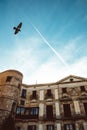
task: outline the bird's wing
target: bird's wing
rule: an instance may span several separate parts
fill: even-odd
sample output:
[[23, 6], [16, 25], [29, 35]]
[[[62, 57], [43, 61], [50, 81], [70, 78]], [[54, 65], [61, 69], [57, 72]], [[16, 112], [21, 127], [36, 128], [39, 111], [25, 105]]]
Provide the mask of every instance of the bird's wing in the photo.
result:
[[19, 33], [18, 32], [17, 28], [14, 33], [15, 34]]
[[20, 22], [20, 24], [16, 27], [20, 29], [22, 26], [22, 22]]

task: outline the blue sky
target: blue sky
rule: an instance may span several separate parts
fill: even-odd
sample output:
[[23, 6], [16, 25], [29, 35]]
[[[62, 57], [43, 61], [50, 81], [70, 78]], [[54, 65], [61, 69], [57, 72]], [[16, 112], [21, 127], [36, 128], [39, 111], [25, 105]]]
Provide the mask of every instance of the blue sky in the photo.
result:
[[[4, 71], [8, 69], [14, 69], [18, 70], [22, 72], [24, 76], [23, 81], [26, 84], [31, 84], [40, 83], [55, 82], [62, 78], [71, 74], [84, 77], [87, 77], [87, 22], [87, 0], [14, 0], [0, 0], [0, 54], [1, 52], [0, 59], [0, 72]], [[18, 25], [22, 21], [23, 25], [20, 32], [16, 35], [14, 35], [14, 32], [13, 27]]]

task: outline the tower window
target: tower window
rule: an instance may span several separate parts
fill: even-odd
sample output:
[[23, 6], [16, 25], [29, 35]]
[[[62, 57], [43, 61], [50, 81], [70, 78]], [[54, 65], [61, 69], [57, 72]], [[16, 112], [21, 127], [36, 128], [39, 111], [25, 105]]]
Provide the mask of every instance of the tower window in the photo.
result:
[[81, 91], [85, 91], [85, 87], [84, 86], [80, 86]]
[[12, 78], [12, 76], [7, 76], [6, 82], [10, 82]]
[[18, 87], [19, 91], [21, 86], [19, 82]]

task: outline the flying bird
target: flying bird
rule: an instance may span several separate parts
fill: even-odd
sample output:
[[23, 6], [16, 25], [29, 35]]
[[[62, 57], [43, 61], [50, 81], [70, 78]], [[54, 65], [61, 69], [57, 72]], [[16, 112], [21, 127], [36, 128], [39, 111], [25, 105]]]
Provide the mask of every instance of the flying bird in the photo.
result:
[[21, 21], [17, 27], [13, 27], [14, 31], [15, 30], [14, 34], [16, 34], [20, 31], [22, 30], [20, 30], [22, 26], [22, 22]]

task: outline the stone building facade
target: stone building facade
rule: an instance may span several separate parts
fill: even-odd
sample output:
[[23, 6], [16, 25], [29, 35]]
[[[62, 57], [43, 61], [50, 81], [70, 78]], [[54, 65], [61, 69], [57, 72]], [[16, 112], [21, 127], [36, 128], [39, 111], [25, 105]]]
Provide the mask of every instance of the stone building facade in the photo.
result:
[[[57, 82], [53, 83], [41, 84], [27, 85], [22, 83], [22, 79], [23, 75], [19, 72], [14, 70], [7, 70], [9, 71], [2, 72], [0, 75], [0, 123], [2, 123], [5, 117], [9, 115], [11, 113], [14, 117], [16, 126], [16, 130], [87, 130], [87, 79], [82, 77], [71, 75]], [[9, 79], [9, 83], [8, 80], [6, 79]]]

